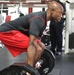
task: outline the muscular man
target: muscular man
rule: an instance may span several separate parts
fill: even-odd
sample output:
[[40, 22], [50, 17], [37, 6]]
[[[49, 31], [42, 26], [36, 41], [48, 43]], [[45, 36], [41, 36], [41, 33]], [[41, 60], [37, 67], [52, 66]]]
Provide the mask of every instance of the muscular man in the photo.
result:
[[26, 15], [16, 19], [9, 22], [7, 22], [5, 23], [0, 26], [0, 39], [3, 43], [14, 56], [18, 55], [26, 50], [27, 47], [27, 56], [26, 63], [27, 63], [33, 67], [34, 67], [36, 63], [39, 59], [43, 51], [45, 46], [44, 45], [40, 40], [39, 42], [40, 36], [41, 38], [42, 33], [44, 30], [46, 26], [46, 22], [52, 19], [57, 20], [55, 21], [60, 21], [62, 16], [63, 11], [63, 7], [58, 3], [54, 1], [49, 4], [48, 5], [48, 10], [47, 8], [46, 12], [37, 12]]

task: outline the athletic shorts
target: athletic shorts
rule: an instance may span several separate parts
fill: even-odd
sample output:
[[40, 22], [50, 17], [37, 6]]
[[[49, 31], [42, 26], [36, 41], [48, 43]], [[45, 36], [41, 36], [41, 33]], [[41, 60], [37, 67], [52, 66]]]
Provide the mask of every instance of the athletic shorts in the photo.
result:
[[0, 39], [2, 42], [10, 52], [14, 57], [15, 57], [20, 54], [27, 51], [27, 49], [29, 41], [29, 37], [19, 31], [15, 30], [11, 30], [11, 31], [4, 32], [0, 32]]

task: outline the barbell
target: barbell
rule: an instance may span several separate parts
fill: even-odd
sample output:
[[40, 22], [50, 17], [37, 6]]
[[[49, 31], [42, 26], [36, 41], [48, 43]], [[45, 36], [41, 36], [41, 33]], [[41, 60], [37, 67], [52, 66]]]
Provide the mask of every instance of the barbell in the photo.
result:
[[1, 75], [25, 75], [25, 71], [31, 74], [32, 75], [46, 75], [51, 72], [54, 67], [55, 63], [55, 56], [54, 55], [49, 49], [45, 48], [44, 52], [42, 54], [40, 60], [36, 63], [38, 63], [42, 66], [39, 68], [34, 68], [29, 65], [30, 64], [22, 63], [15, 63], [12, 65], [8, 67], [1, 71], [0, 72]]

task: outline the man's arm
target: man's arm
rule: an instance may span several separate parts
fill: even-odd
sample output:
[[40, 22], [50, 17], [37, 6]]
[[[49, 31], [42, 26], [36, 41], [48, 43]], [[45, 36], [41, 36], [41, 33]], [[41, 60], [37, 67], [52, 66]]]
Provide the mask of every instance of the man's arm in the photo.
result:
[[29, 44], [27, 50], [27, 63], [32, 66], [35, 67], [36, 62], [39, 60], [43, 51], [45, 46], [44, 45], [43, 43], [39, 42], [38, 43], [38, 38], [32, 35], [30, 35], [30, 39]]
[[36, 49], [34, 45], [34, 42], [37, 38], [35, 36], [31, 35], [30, 35], [29, 39], [30, 37], [29, 44], [27, 50], [27, 58], [28, 62], [27, 60], [28, 64], [29, 64], [34, 67], [35, 57], [36, 53]]

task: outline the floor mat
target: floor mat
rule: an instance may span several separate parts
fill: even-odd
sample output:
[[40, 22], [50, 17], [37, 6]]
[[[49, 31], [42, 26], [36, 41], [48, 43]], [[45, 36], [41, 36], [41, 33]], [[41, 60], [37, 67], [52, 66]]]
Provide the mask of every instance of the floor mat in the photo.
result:
[[53, 69], [51, 73], [47, 74], [48, 75], [60, 75], [61, 71], [61, 69]]

